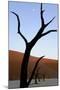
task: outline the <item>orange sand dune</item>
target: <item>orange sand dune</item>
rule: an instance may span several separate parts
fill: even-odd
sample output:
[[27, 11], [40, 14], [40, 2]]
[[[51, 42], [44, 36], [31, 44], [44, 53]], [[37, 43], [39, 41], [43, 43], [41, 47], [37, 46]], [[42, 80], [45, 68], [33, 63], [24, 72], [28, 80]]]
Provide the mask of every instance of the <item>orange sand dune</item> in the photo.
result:
[[[22, 64], [23, 56], [24, 54], [20, 52], [9, 50], [9, 80], [19, 80], [20, 76], [21, 62]], [[37, 68], [36, 71], [36, 73], [38, 69], [38, 74], [39, 72], [38, 76], [42, 77], [43, 73], [44, 74], [46, 78], [57, 78], [58, 76], [58, 61], [56, 60], [43, 58], [39, 63]], [[38, 59], [37, 57], [30, 56], [28, 67], [28, 77], [30, 77], [35, 64]]]

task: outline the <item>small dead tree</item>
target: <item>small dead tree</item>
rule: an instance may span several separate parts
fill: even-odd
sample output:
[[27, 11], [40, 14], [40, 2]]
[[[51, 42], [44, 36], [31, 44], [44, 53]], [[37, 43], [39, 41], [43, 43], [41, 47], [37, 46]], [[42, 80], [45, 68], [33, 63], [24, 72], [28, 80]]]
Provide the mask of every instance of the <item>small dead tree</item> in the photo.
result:
[[36, 72], [35, 77], [35, 84], [39, 84], [37, 83], [37, 79], [38, 77]]
[[44, 33], [45, 28], [53, 21], [55, 17], [54, 17], [47, 23], [45, 23], [44, 19], [43, 14], [45, 10], [42, 9], [42, 2], [41, 5], [40, 11], [42, 12], [40, 12], [41, 18], [41, 26], [38, 31], [35, 37], [29, 42], [27, 40], [21, 32], [20, 29], [20, 20], [18, 14], [14, 13], [16, 12], [11, 12], [17, 17], [18, 25], [18, 32], [17, 33], [22, 37], [25, 42], [26, 46], [25, 53], [23, 58], [21, 67], [20, 80], [20, 88], [24, 88], [28, 87], [30, 83], [35, 72], [37, 66], [39, 62], [44, 56], [40, 57], [39, 60], [37, 60], [36, 64], [32, 72], [32, 74], [30, 78], [29, 77], [29, 81], [27, 81], [27, 70], [29, 61], [30, 53], [32, 49], [38, 40], [50, 33], [52, 32], [56, 32], [58, 30], [50, 30]]
[[38, 73], [39, 69], [37, 68], [38, 69], [34, 71], [36, 71], [34, 77], [35, 75], [35, 84], [38, 84], [37, 79], [38, 81], [38, 77], [39, 71]]
[[43, 81], [45, 81], [45, 74], [43, 74], [42, 77], [43, 77]]

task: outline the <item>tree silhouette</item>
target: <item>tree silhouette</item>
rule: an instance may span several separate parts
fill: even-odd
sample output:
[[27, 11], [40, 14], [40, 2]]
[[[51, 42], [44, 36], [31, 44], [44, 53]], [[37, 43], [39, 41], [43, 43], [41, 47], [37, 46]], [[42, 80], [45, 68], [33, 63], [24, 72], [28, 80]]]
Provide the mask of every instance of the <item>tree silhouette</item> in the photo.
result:
[[40, 68], [39, 66], [36, 71], [35, 69], [36, 73], [35, 74], [35, 84], [37, 84], [37, 80], [40, 82], [41, 77]]
[[20, 20], [18, 14], [14, 13], [16, 12], [11, 12], [17, 17], [18, 27], [18, 32], [17, 32], [23, 39], [25, 41], [26, 47], [24, 55], [22, 62], [21, 68], [20, 79], [20, 88], [23, 88], [28, 87], [32, 79], [34, 74], [35, 74], [35, 71], [40, 60], [43, 60], [41, 59], [45, 56], [40, 57], [37, 61], [33, 70], [31, 76], [27, 82], [27, 70], [29, 61], [30, 53], [32, 49], [38, 40], [42, 38], [42, 37], [47, 35], [48, 34], [52, 32], [56, 32], [58, 30], [53, 30], [53, 29], [48, 31], [44, 33], [45, 28], [53, 21], [55, 17], [54, 17], [47, 23], [45, 23], [44, 19], [43, 14], [45, 10], [42, 9], [42, 2], [41, 5], [40, 11], [42, 12], [40, 12], [41, 18], [41, 26], [38, 31], [35, 37], [29, 42], [27, 40], [21, 32], [20, 29]]

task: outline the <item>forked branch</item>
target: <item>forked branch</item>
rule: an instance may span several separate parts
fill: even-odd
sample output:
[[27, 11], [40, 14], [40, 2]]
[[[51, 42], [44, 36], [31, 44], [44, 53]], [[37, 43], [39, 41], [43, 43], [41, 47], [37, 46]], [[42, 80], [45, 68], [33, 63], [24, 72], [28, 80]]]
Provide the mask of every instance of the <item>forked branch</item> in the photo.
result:
[[43, 33], [45, 29], [55, 18], [54, 16], [47, 24], [45, 24], [43, 14], [45, 10], [42, 9], [42, 4], [41, 2], [41, 6], [40, 10], [41, 8], [40, 12], [41, 11], [40, 15], [41, 13], [41, 27], [35, 36], [31, 41], [30, 44], [32, 48], [40, 38], [50, 33], [51, 32], [56, 32], [58, 30], [52, 30], [48, 31], [45, 33]]
[[20, 20], [18, 15], [14, 12], [11, 12], [17, 17], [18, 25], [18, 33], [24, 40], [26, 44], [28, 43], [26, 39], [23, 35], [20, 30]]
[[[44, 26], [44, 30], [46, 26], [47, 27], [55, 18], [54, 16], [47, 24], [45, 24], [43, 14], [45, 10], [42, 9], [42, 2], [41, 5], [41, 28], [43, 28]], [[43, 30], [42, 31], [43, 33]]]
[[43, 60], [41, 59], [45, 56], [43, 56], [39, 58], [36, 63], [31, 75], [30, 80], [29, 78], [28, 85], [29, 85], [35, 73], [37, 67], [40, 60]]
[[50, 30], [46, 32], [41, 35], [44, 36], [52, 32], [57, 32], [57, 30]]

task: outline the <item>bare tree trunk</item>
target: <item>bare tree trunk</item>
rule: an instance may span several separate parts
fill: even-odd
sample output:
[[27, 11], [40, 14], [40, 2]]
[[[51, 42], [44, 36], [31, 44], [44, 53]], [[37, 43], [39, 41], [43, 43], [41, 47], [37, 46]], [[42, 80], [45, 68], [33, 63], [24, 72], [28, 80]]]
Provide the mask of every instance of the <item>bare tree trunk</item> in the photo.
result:
[[30, 55], [30, 51], [31, 51], [29, 47], [30, 46], [28, 46], [25, 51], [25, 52], [22, 63], [21, 67], [21, 71], [20, 75], [21, 73], [20, 78], [20, 88], [23, 88], [28, 87], [27, 80], [27, 72], [29, 59]]

